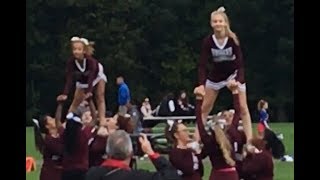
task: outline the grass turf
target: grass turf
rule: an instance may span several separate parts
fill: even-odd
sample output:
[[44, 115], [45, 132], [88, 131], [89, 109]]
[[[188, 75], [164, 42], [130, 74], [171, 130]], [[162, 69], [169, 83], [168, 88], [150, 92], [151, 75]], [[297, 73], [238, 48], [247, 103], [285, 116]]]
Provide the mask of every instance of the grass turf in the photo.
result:
[[[37, 170], [26, 174], [26, 180], [39, 180], [40, 167], [39, 165], [41, 161], [41, 156], [36, 150], [34, 144], [33, 128], [28, 127], [26, 130], [26, 155], [34, 157], [37, 161]], [[281, 133], [285, 136], [283, 141], [285, 145], [286, 149], [286, 153], [293, 156], [294, 150], [294, 123], [274, 123], [270, 125], [273, 130], [278, 133]], [[286, 162], [281, 162], [275, 161], [274, 180], [294, 180], [294, 163]], [[154, 171], [155, 170], [153, 166], [149, 160], [138, 161], [138, 167], [142, 169], [146, 169]], [[205, 174], [203, 178], [204, 180], [208, 179], [211, 167], [210, 162], [206, 159], [204, 160], [205, 168]], [[156, 126], [159, 127], [164, 127], [162, 126]]]

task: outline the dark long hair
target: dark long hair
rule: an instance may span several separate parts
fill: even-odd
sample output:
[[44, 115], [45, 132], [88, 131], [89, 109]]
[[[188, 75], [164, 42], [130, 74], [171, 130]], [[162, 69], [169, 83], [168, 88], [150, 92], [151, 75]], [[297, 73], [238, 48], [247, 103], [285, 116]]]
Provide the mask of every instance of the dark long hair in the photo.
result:
[[49, 115], [45, 114], [47, 115], [40, 116], [39, 121], [38, 119], [39, 125], [39, 126], [34, 123], [34, 134], [36, 150], [37, 150], [41, 153], [43, 153], [44, 147], [44, 137], [43, 139], [42, 134], [48, 134], [48, 129], [45, 127], [47, 122], [47, 118]]
[[[66, 126], [63, 136], [64, 144], [64, 150], [67, 154], [71, 154], [75, 151], [76, 147], [79, 143], [79, 137], [81, 132], [82, 124], [71, 119], [67, 119]], [[76, 116], [80, 118], [78, 115], [74, 115]]]
[[133, 120], [132, 121], [131, 117], [126, 117], [119, 115], [118, 116], [117, 120], [117, 124], [119, 128], [120, 129], [126, 131], [128, 133], [133, 133], [134, 129]]
[[[187, 96], [187, 92], [183, 90], [182, 91], [181, 90], [178, 98], [182, 103], [184, 106], [188, 106], [189, 102], [188, 96]], [[181, 96], [184, 92], [186, 95], [186, 96], [183, 100], [181, 97]]]

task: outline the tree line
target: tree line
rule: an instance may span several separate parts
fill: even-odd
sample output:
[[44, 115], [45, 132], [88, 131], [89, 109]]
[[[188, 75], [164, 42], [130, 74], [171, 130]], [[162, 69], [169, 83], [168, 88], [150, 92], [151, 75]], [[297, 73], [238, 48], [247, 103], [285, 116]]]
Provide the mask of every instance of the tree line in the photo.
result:
[[[231, 22], [231, 28], [239, 37], [244, 55], [249, 107], [254, 118], [256, 117], [256, 104], [259, 99], [266, 99], [270, 105], [271, 121], [294, 121], [293, 112], [294, 97], [293, 90], [293, 44], [293, 0], [265, 0], [259, 1], [241, 0], [216, 1], [200, 0], [107, 0], [67, 0], [63, 1], [55, 0], [34, 0], [27, 3], [27, 32], [26, 103], [27, 121], [40, 114], [54, 112], [56, 104], [54, 99], [63, 90], [64, 80], [65, 64], [71, 52], [69, 39], [75, 35], [83, 36], [95, 42], [96, 48], [95, 56], [104, 66], [108, 79], [106, 90], [107, 109], [115, 111], [117, 104], [117, 87], [114, 80], [118, 74], [123, 74], [131, 90], [132, 97], [138, 101], [142, 101], [145, 96], [149, 97], [154, 107], [159, 103], [164, 95], [169, 92], [178, 92], [184, 88], [191, 97], [193, 89], [197, 83], [197, 66], [202, 39], [212, 31], [209, 24], [210, 13], [219, 7], [224, 6]], [[231, 94], [223, 90], [217, 101], [214, 112], [232, 106]]]

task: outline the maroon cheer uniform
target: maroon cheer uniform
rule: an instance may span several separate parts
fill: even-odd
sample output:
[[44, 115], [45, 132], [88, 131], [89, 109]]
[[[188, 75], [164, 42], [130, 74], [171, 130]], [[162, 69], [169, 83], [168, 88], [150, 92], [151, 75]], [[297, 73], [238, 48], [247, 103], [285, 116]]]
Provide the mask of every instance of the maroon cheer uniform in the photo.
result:
[[196, 155], [191, 149], [186, 149], [174, 148], [170, 151], [169, 155], [169, 159], [172, 165], [177, 169], [178, 173], [182, 178], [184, 180], [201, 180], [203, 175], [203, 171], [202, 156], [201, 154]]
[[92, 136], [88, 143], [89, 147], [89, 167], [96, 166], [100, 166], [103, 161], [104, 161], [103, 157], [105, 154], [106, 149], [107, 137], [102, 137], [98, 135], [97, 134], [98, 127], [96, 129], [92, 134]]
[[[235, 167], [231, 166], [227, 164], [219, 145], [216, 140], [214, 131], [212, 131], [212, 135], [207, 134], [201, 116], [201, 110], [202, 100], [197, 100], [196, 103], [196, 120], [199, 131], [200, 136], [205, 148], [209, 156], [212, 166], [211, 174], [210, 176], [210, 180], [238, 180], [238, 174]], [[234, 156], [234, 152], [231, 152], [232, 156]]]
[[246, 137], [243, 131], [239, 131], [238, 129], [240, 118], [240, 110], [239, 95], [237, 94], [233, 94], [233, 105], [235, 110], [233, 118], [231, 125], [228, 126], [226, 130], [226, 132], [228, 135], [228, 137], [235, 153], [235, 157], [236, 167], [238, 174], [240, 178], [243, 176], [241, 165], [242, 165], [242, 160], [241, 155], [242, 157], [242, 150], [245, 143], [246, 145]]
[[63, 162], [62, 160], [63, 168], [63, 179], [69, 179], [68, 177], [72, 179], [72, 177], [80, 176], [84, 178], [85, 172], [88, 170], [89, 166], [89, 162], [88, 158], [89, 154], [89, 149], [88, 142], [91, 137], [91, 133], [92, 127], [88, 126], [84, 126], [83, 128], [79, 129], [78, 134], [79, 141], [74, 152], [71, 154], [64, 153]]
[[74, 57], [70, 58], [67, 62], [66, 69], [66, 81], [64, 89], [63, 94], [67, 95], [68, 94], [74, 79], [76, 80], [76, 87], [78, 88], [85, 89], [85, 92], [92, 92], [94, 86], [101, 80], [107, 81], [106, 75], [104, 73], [103, 67], [97, 60], [90, 56], [86, 55], [83, 61], [81, 62], [77, 61]]
[[243, 173], [246, 175], [246, 180], [273, 180], [273, 168], [274, 170], [272, 155], [269, 151], [265, 150], [261, 150], [263, 151], [259, 153], [249, 154], [247, 156], [243, 161], [242, 168]]
[[222, 46], [219, 45], [216, 38], [214, 34], [212, 34], [204, 38], [200, 55], [200, 60], [198, 68], [198, 72], [199, 84], [215, 90], [219, 90], [226, 86], [228, 81], [232, 79], [235, 79], [241, 83], [240, 90], [245, 91], [244, 69], [243, 62], [242, 52], [240, 46], [236, 45], [233, 39], [229, 37], [226, 37]]
[[62, 137], [61, 137], [63, 133], [63, 128], [59, 128], [59, 136], [57, 137], [53, 137], [50, 135], [46, 135], [44, 139], [44, 148], [42, 152], [43, 156], [43, 162], [40, 174], [40, 180], [61, 180], [62, 166], [63, 143]]

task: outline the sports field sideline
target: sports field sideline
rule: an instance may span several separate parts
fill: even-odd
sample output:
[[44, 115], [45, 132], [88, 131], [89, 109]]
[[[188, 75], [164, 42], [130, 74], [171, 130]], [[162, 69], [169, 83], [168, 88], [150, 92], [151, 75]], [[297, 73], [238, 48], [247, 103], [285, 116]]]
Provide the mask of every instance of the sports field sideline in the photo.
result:
[[[26, 129], [26, 155], [34, 157], [37, 161], [37, 167], [36, 171], [26, 174], [26, 180], [39, 180], [39, 174], [41, 166], [41, 156], [35, 149], [34, 143], [33, 128], [28, 126]], [[270, 128], [277, 133], [281, 133], [285, 136], [283, 141], [285, 145], [286, 149], [286, 154], [293, 155], [294, 151], [294, 123], [270, 123]], [[294, 162], [281, 162], [275, 161], [274, 180], [294, 180]], [[149, 160], [138, 161], [138, 167], [142, 169], [147, 169], [154, 170], [153, 166]], [[210, 164], [207, 158], [204, 160], [205, 168], [205, 174], [202, 180], [207, 180], [210, 172]], [[161, 127], [160, 125], [156, 127]], [[255, 131], [255, 124], [254, 129]]]

